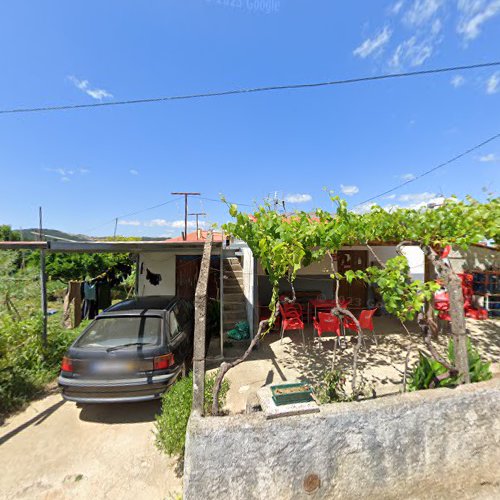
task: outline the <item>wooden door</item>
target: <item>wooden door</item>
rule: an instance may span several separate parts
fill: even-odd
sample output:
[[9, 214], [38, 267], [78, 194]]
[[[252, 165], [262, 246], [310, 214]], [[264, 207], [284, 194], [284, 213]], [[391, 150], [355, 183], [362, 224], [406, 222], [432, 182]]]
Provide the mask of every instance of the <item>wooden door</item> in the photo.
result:
[[187, 300], [192, 301], [194, 300], [195, 291], [201, 264], [201, 256], [176, 256], [176, 295]]
[[[368, 250], [350, 250], [348, 251], [339, 251], [337, 254], [338, 271], [343, 274], [348, 270], [352, 270], [354, 271], [366, 269], [368, 262]], [[365, 307], [367, 298], [367, 288], [365, 283], [360, 280], [353, 280], [350, 285], [346, 280], [341, 280], [340, 284], [339, 295], [340, 298], [351, 299], [350, 307]]]
[[[176, 256], [176, 295], [190, 301], [194, 300], [195, 293], [201, 265], [201, 255], [193, 256]], [[218, 298], [219, 282], [219, 256], [212, 256], [211, 261], [208, 281], [207, 298]]]

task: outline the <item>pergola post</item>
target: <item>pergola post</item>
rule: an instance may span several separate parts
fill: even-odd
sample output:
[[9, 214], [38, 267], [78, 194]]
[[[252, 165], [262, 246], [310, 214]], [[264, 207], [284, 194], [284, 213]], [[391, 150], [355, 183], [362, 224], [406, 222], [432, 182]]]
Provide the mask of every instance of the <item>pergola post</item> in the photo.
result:
[[195, 294], [195, 318], [194, 341], [193, 372], [193, 391], [192, 412], [203, 417], [204, 409], [205, 375], [206, 320], [207, 298], [208, 279], [210, 268], [210, 264], [212, 241], [212, 232], [210, 231], [207, 236], [204, 246], [199, 276]]

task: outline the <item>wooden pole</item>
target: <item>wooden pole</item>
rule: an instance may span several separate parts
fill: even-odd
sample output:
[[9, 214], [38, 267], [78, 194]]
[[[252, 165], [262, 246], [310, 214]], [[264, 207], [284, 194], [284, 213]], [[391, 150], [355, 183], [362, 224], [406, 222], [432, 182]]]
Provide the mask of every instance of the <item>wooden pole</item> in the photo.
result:
[[204, 414], [205, 371], [205, 353], [207, 294], [208, 282], [212, 244], [212, 232], [210, 231], [205, 242], [198, 281], [195, 294], [195, 318], [194, 341], [193, 372], [193, 391], [192, 412], [200, 416]]
[[202, 194], [198, 192], [173, 192], [170, 194], [175, 195], [183, 195], [184, 197], [184, 231], [183, 240], [187, 240], [187, 233], [188, 211], [188, 196], [198, 196]]
[[[40, 252], [40, 275], [41, 297], [42, 323], [42, 343], [44, 347], [47, 347], [47, 296], [46, 275], [46, 271], [45, 250], [41, 249]], [[43, 230], [42, 207], [39, 207], [39, 240], [42, 241], [43, 239]]]
[[203, 212], [204, 213], [198, 212], [200, 213], [190, 213], [187, 215], [194, 216], [195, 216], [196, 220], [196, 231], [198, 235], [199, 225], [199, 216], [206, 216], [207, 214]]

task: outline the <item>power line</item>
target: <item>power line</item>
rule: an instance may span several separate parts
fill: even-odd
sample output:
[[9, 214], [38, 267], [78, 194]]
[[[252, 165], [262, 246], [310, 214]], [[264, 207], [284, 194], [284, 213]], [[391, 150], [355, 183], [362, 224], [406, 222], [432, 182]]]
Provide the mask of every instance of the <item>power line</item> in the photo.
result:
[[395, 191], [402, 187], [414, 182], [423, 177], [454, 162], [467, 155], [477, 150], [500, 137], [500, 132], [480, 143], [464, 151], [450, 159], [444, 162], [439, 164], [428, 170], [422, 173], [383, 192], [366, 200], [355, 205], [353, 208], [357, 207], [364, 204], [372, 201]]
[[492, 62], [415, 71], [409, 72], [395, 73], [344, 79], [329, 81], [298, 84], [289, 84], [238, 89], [227, 90], [223, 91], [149, 98], [94, 103], [88, 104], [61, 105], [45, 106], [29, 108], [16, 108], [0, 110], [0, 114], [29, 113], [36, 112], [69, 110], [91, 108], [150, 103], [170, 101], [195, 99], [262, 92], [303, 89], [338, 85], [342, 85], [372, 81], [444, 73], [448, 72], [469, 70], [492, 67], [500, 65], [500, 61]]
[[148, 211], [165, 206], [166, 205], [181, 199], [181, 197], [176, 197], [160, 204], [133, 212], [115, 217], [112, 219], [97, 226], [95, 226], [84, 231], [91, 231], [95, 229], [99, 228], [117, 221], [117, 219], [121, 219], [142, 213]]
[[[204, 197], [200, 197], [201, 200], [209, 201], [214, 202], [226, 204], [223, 200], [217, 199], [208, 198]], [[253, 205], [235, 202], [228, 201], [227, 203], [234, 203], [235, 204], [241, 206], [252, 207]]]

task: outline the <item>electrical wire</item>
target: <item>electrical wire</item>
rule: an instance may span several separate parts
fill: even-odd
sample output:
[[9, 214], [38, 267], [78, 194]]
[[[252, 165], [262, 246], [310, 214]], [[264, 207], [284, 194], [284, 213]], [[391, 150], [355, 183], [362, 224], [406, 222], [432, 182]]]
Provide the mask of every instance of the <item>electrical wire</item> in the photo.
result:
[[165, 206], [166, 205], [177, 201], [183, 197], [176, 197], [160, 204], [133, 212], [121, 215], [114, 218], [106, 222], [99, 225], [85, 230], [86, 231], [92, 231], [96, 229], [115, 222], [118, 218], [118, 220], [135, 215], [148, 211]]
[[397, 190], [428, 175], [433, 172], [446, 166], [475, 151], [479, 149], [489, 143], [499, 138], [500, 138], [500, 133], [498, 133], [492, 136], [478, 144], [464, 151], [450, 159], [444, 162], [439, 164], [428, 170], [410, 179], [395, 186], [394, 187], [355, 205], [353, 208], [363, 205]]
[[[223, 201], [219, 199], [215, 199], [203, 197], [199, 197], [199, 199], [207, 201], [216, 202], [226, 204], [226, 202]], [[251, 207], [253, 205], [241, 203], [228, 201], [227, 203], [231, 203], [229, 204], [233, 203], [240, 206]]]
[[344, 79], [329, 81], [298, 84], [289, 84], [248, 88], [191, 94], [127, 100], [103, 102], [86, 104], [62, 105], [44, 106], [28, 108], [13, 108], [0, 110], [0, 114], [31, 113], [36, 112], [57, 111], [104, 107], [138, 104], [163, 102], [167, 101], [195, 99], [253, 93], [275, 91], [304, 89], [340, 85], [399, 78], [443, 73], [493, 67], [500, 65], [500, 61], [493, 61], [493, 62], [473, 64], [469, 65], [447, 67], [416, 71], [386, 74]]

